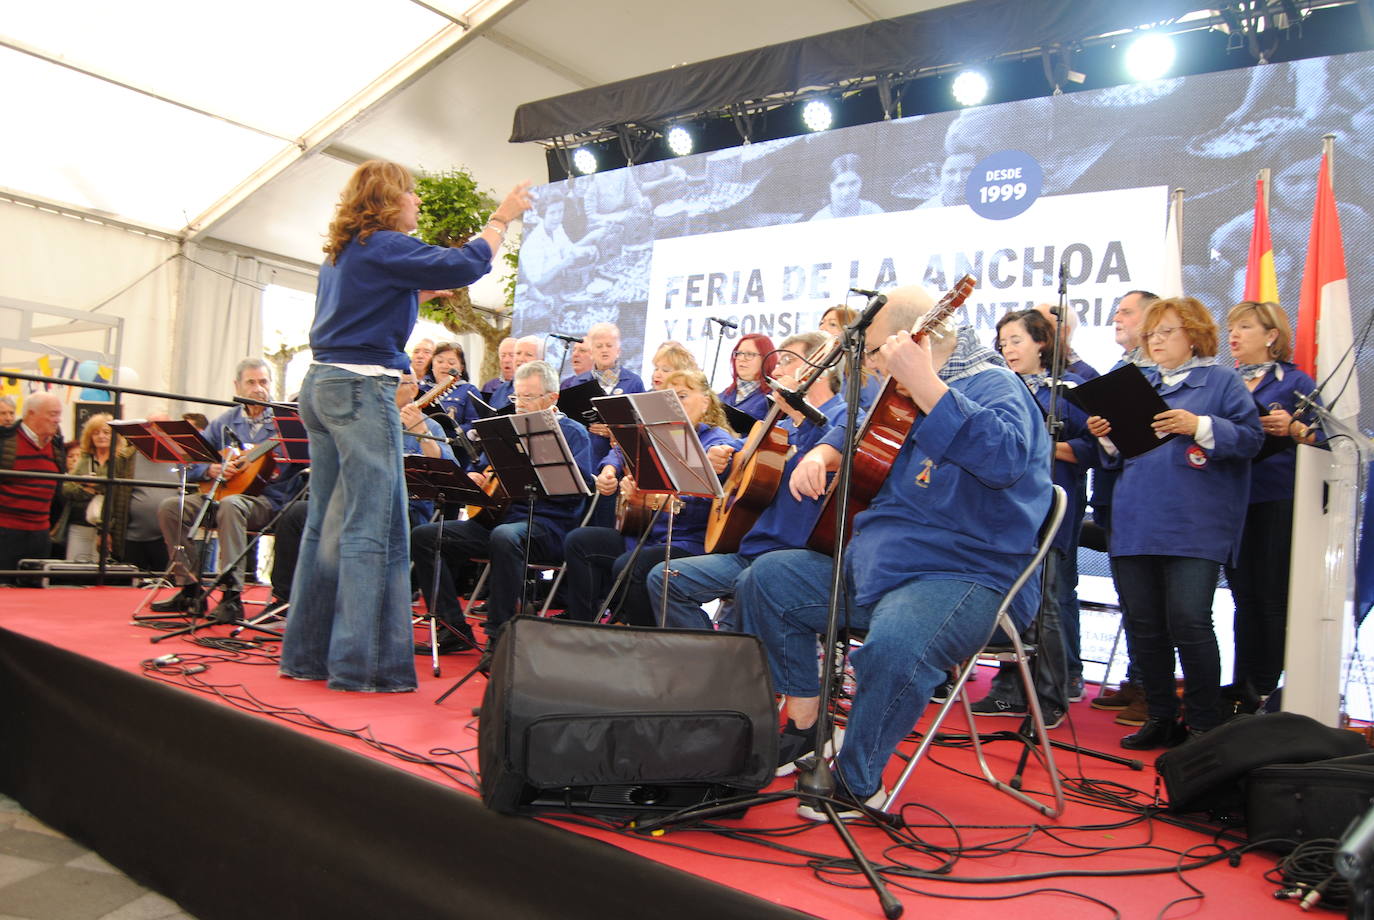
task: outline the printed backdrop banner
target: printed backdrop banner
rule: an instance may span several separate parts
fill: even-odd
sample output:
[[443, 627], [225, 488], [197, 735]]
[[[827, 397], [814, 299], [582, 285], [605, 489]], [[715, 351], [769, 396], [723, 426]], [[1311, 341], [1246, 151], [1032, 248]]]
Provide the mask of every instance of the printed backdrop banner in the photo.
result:
[[1059, 266], [1064, 265], [1071, 306], [1079, 315], [1082, 332], [1073, 343], [1088, 363], [1109, 367], [1120, 353], [1104, 320], [1120, 292], [1142, 285], [1155, 276], [1162, 259], [1168, 188], [1162, 186], [1043, 197], [1020, 215], [1004, 220], [991, 220], [964, 206], [912, 210], [783, 226], [712, 233], [658, 240], [653, 246], [645, 324], [645, 339], [683, 341], [710, 375], [720, 328], [710, 316], [739, 323], [719, 350], [716, 381], [729, 379], [729, 353], [739, 335], [766, 333], [776, 345], [793, 333], [816, 329], [825, 310], [840, 302], [862, 309], [867, 299], [849, 293], [850, 288], [878, 290], [918, 283], [933, 292], [947, 290], [964, 272], [974, 275], [978, 285], [960, 313], [960, 320], [974, 326], [983, 341], [991, 341], [996, 321], [1007, 312], [1057, 300]]

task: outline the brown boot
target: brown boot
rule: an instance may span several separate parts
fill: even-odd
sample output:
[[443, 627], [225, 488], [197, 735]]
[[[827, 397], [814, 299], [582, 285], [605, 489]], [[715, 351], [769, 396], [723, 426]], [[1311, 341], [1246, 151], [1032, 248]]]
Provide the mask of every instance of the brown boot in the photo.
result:
[[1134, 700], [1118, 714], [1114, 721], [1118, 724], [1123, 725], [1140, 726], [1144, 725], [1149, 717], [1147, 702], [1142, 692], [1138, 698]]
[[1137, 684], [1123, 681], [1118, 690], [1112, 690], [1104, 687], [1099, 695], [1090, 702], [1091, 708], [1108, 711], [1119, 711], [1127, 707], [1136, 700], [1144, 698], [1143, 689]]

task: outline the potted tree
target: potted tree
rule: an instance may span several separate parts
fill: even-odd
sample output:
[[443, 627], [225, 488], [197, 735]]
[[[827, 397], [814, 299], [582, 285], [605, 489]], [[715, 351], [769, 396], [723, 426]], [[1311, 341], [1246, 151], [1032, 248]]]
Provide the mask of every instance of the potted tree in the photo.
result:
[[[436, 173], [422, 173], [416, 177], [416, 191], [423, 201], [418, 220], [417, 236], [430, 245], [461, 246], [479, 232], [498, 203], [492, 195], [480, 189], [470, 172], [460, 167]], [[498, 349], [500, 341], [509, 334], [514, 297], [515, 271], [518, 261], [518, 239], [508, 239], [502, 259], [511, 273], [505, 284], [506, 299], [502, 309], [475, 305], [467, 288], [457, 289], [452, 296], [436, 298], [420, 305], [420, 315], [426, 319], [437, 322], [453, 333], [475, 333], [483, 339], [485, 346], [480, 379], [487, 379], [499, 373]]]

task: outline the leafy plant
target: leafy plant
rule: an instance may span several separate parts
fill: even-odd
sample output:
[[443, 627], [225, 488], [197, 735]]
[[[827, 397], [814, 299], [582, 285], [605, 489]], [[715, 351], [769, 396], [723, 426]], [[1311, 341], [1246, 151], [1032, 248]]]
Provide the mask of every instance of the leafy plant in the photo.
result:
[[[417, 234], [424, 242], [441, 246], [462, 246], [479, 232], [499, 203], [492, 195], [480, 189], [470, 171], [463, 166], [436, 173], [423, 173], [416, 176], [415, 188], [422, 201], [417, 223]], [[475, 333], [486, 343], [480, 379], [489, 379], [499, 372], [498, 350], [500, 341], [508, 335], [510, 327], [509, 313], [514, 303], [514, 274], [505, 283], [505, 316], [498, 317], [475, 309], [468, 288], [456, 289], [451, 297], [436, 298], [420, 305], [420, 316], [441, 324], [452, 333]], [[500, 257], [507, 266], [515, 267], [518, 254], [509, 247]], [[499, 307], [483, 307], [487, 310], [499, 310]]]

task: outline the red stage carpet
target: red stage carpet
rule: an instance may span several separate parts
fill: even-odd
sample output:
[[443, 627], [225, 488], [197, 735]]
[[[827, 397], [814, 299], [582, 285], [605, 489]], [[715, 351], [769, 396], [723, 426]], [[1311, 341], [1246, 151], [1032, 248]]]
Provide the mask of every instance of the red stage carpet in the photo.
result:
[[[344, 694], [277, 676], [270, 643], [225, 651], [177, 638], [150, 645], [157, 632], [129, 622], [143, 592], [122, 588], [0, 589], [0, 670], [5, 696], [6, 789], [43, 819], [95, 847], [135, 877], [163, 890], [202, 918], [243, 917], [250, 903], [259, 916], [400, 916], [427, 909], [439, 916], [785, 916], [775, 905], [821, 917], [881, 917], [874, 895], [844, 867], [827, 864], [844, 852], [831, 828], [800, 822], [789, 803], [768, 804], [710, 830], [676, 831], [651, 839], [577, 820], [508, 818], [474, 805], [476, 718], [484, 682], [479, 676], [437, 707], [433, 701], [475, 663], [475, 654], [443, 657], [444, 676], [432, 677], [427, 659], [417, 658], [420, 692], [394, 695]], [[1171, 916], [1271, 917], [1296, 908], [1273, 899], [1274, 884], [1261, 877], [1275, 859], [1257, 852], [1182, 872], [1219, 851], [1205, 834], [1143, 816], [1155, 793], [1153, 767], [1139, 771], [1060, 751], [1059, 768], [1074, 791], [1062, 818], [1037, 827], [1037, 814], [969, 775], [973, 758], [963, 749], [940, 746], [915, 774], [903, 798], [907, 845], [866, 824], [853, 828], [912, 916], [975, 917], [1155, 917], [1175, 900], [1194, 898], [1169, 910]], [[1084, 702], [1052, 737], [1115, 754], [1122, 728]], [[1006, 773], [1018, 749], [1002, 741], [988, 749]], [[150, 673], [141, 663], [165, 654], [181, 659]], [[1044, 790], [1044, 772], [1032, 764], [1027, 789]], [[915, 877], [904, 869], [948, 872], [939, 880]], [[984, 730], [1016, 727], [1011, 719], [987, 719]], [[273, 868], [285, 862], [294, 868], [274, 882]], [[971, 686], [976, 699], [986, 690], [986, 676]], [[228, 629], [217, 626], [200, 634], [223, 638]]]

